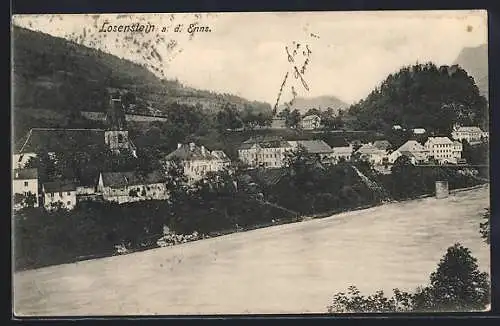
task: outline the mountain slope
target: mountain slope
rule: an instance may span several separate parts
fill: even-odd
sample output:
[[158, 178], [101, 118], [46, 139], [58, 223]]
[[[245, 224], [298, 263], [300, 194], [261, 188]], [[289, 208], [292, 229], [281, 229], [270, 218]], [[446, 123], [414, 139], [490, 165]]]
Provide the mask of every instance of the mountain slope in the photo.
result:
[[484, 44], [477, 47], [469, 47], [462, 49], [457, 58], [453, 64], [457, 64], [467, 71], [474, 79], [482, 95], [488, 98], [488, 44]]
[[[349, 107], [350, 106], [334, 96], [320, 96], [316, 97], [308, 98], [299, 97], [295, 98], [294, 104], [290, 107], [290, 110], [298, 109], [302, 114], [306, 112], [310, 109], [315, 108], [321, 110], [325, 110], [329, 107], [333, 109], [338, 113], [340, 111]], [[284, 109], [284, 105], [282, 105], [277, 109], [280, 111]]]
[[15, 127], [22, 133], [25, 128], [51, 126], [64, 126], [69, 115], [77, 115], [81, 111], [103, 111], [108, 101], [108, 88], [122, 89], [132, 93], [138, 107], [146, 112], [152, 108], [164, 113], [169, 110], [169, 105], [176, 103], [197, 106], [207, 110], [216, 111], [227, 103], [234, 105], [240, 109], [248, 108], [256, 111], [272, 110], [268, 103], [254, 102], [228, 94], [217, 94], [212, 92], [185, 87], [176, 80], [161, 80], [145, 67], [127, 60], [60, 38], [18, 27], [13, 25], [12, 37], [13, 41], [13, 103]]

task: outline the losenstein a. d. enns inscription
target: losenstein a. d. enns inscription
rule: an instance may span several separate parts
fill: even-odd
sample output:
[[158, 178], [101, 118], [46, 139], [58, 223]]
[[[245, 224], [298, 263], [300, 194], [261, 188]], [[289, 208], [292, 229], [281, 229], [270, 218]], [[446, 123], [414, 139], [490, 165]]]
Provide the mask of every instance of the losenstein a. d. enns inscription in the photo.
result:
[[13, 263], [13, 311], [16, 316], [63, 316], [346, 313], [486, 311], [490, 306], [489, 208], [488, 50], [486, 15], [485, 11], [395, 12], [354, 12], [217, 13], [58, 15], [21, 15], [13, 17], [13, 131], [12, 150]]

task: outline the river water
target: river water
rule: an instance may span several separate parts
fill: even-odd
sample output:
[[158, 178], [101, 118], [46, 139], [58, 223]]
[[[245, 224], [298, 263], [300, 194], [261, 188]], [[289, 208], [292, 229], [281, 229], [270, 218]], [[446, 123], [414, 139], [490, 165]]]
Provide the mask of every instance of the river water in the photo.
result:
[[334, 293], [346, 290], [349, 285], [356, 285], [365, 295], [380, 289], [390, 292], [394, 288], [411, 290], [420, 285], [425, 285], [447, 248], [457, 242], [469, 248], [478, 261], [481, 270], [490, 272], [490, 248], [480, 239], [479, 226], [484, 208], [489, 206], [489, 187], [458, 192], [445, 199], [426, 198], [340, 214], [327, 218], [261, 229], [128, 255], [56, 266], [14, 274], [14, 299], [16, 315], [24, 316], [43, 315], [61, 316], [76, 315], [198, 314], [283, 313], [325, 312]]

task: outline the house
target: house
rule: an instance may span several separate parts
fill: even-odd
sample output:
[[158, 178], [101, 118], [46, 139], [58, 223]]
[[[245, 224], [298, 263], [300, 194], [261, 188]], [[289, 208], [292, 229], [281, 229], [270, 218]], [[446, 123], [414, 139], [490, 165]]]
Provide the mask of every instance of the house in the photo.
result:
[[459, 126], [455, 126], [453, 131], [452, 132], [452, 138], [455, 140], [460, 141], [465, 140], [469, 143], [472, 144], [481, 142], [484, 138], [488, 138], [488, 134], [487, 132], [483, 132], [479, 127], [471, 126], [465, 127]]
[[256, 137], [246, 140], [238, 149], [238, 157], [242, 162], [250, 167], [262, 167], [275, 168], [283, 166], [286, 157], [286, 153], [292, 150], [290, 143], [279, 137]]
[[327, 143], [322, 140], [299, 140], [297, 141], [287, 141], [291, 146], [291, 150], [295, 150], [299, 148], [303, 148], [308, 154], [318, 156], [321, 162], [327, 163], [328, 162], [333, 162], [333, 151], [331, 147]]
[[338, 147], [332, 147], [332, 154], [334, 162], [338, 162], [342, 160], [346, 161], [350, 161], [352, 156], [353, 150], [352, 144], [348, 146]]
[[425, 144], [425, 148], [429, 151], [429, 158], [432, 158], [436, 160], [440, 163], [457, 163], [461, 156], [461, 148], [447, 137], [429, 137]]
[[167, 164], [176, 159], [180, 161], [183, 167], [185, 175], [189, 178], [190, 181], [195, 181], [201, 179], [209, 172], [218, 172], [229, 166], [231, 162], [228, 156], [223, 151], [219, 150], [211, 151], [202, 145], [199, 146], [192, 142], [188, 144], [183, 144], [179, 143], [176, 150], [175, 150], [166, 156], [165, 160]]
[[76, 186], [74, 182], [67, 180], [62, 181], [56, 181], [44, 183], [42, 187], [44, 206], [47, 210], [51, 210], [59, 204], [64, 208], [70, 210], [75, 207], [77, 202], [76, 197]]
[[307, 130], [313, 130], [319, 128], [321, 124], [321, 119], [318, 115], [314, 114], [310, 114], [312, 115], [307, 115], [303, 117], [300, 123], [302, 129]]
[[12, 191], [14, 202], [14, 209], [20, 208], [26, 205], [26, 197], [30, 195], [30, 194], [34, 196], [34, 207], [39, 207], [39, 192], [38, 173], [37, 169], [14, 169], [13, 172]]
[[412, 129], [413, 134], [418, 135], [422, 135], [426, 133], [426, 130], [423, 128], [416, 128]]
[[375, 148], [386, 151], [390, 149], [392, 145], [391, 144], [389, 141], [385, 140], [378, 140], [374, 142], [373, 145]]
[[402, 126], [400, 125], [393, 125], [392, 129], [395, 130], [403, 130]]
[[166, 187], [166, 175], [161, 171], [155, 171], [143, 175], [138, 172], [130, 171], [132, 172], [104, 172], [100, 173], [97, 188], [97, 192], [102, 195], [103, 199], [106, 201], [116, 202], [120, 204], [129, 202], [133, 202], [147, 200], [163, 200], [168, 199], [168, 190]]
[[356, 152], [357, 153], [358, 153], [360, 158], [366, 160], [375, 165], [382, 165], [385, 159], [386, 161], [387, 157], [387, 152], [384, 150], [379, 149], [373, 146], [374, 145], [369, 143], [361, 146]]
[[413, 164], [425, 162], [428, 158], [429, 152], [425, 147], [415, 140], [409, 140], [397, 149], [389, 154], [388, 159], [389, 163], [393, 164], [400, 156], [405, 155], [413, 159], [416, 162]]

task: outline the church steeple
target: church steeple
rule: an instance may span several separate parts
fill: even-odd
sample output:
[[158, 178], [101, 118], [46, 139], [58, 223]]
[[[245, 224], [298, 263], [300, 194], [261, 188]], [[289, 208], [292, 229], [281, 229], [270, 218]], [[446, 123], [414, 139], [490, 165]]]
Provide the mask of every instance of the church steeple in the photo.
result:
[[115, 93], [110, 95], [110, 101], [107, 112], [107, 118], [108, 126], [109, 130], [126, 130], [126, 122], [124, 108], [122, 102], [120, 92]]

